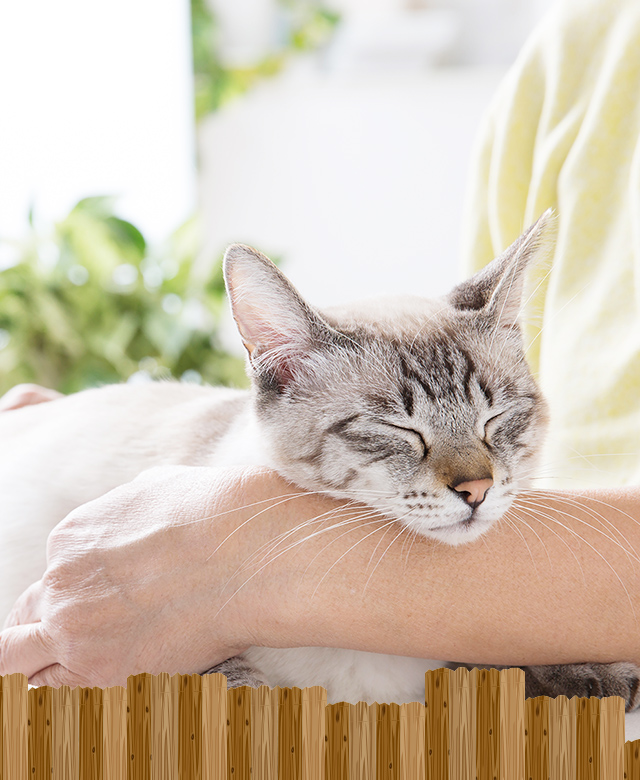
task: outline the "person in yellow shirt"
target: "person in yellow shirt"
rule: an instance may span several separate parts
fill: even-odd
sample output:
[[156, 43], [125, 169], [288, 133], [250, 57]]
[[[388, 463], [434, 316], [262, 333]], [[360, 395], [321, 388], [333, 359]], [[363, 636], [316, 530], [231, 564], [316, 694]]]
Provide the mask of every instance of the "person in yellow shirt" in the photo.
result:
[[494, 99], [482, 127], [469, 191], [463, 247], [464, 262], [471, 273], [490, 261], [550, 206], [557, 210], [557, 239], [550, 268], [539, 268], [529, 282], [525, 322], [529, 361], [551, 406], [552, 419], [547, 453], [549, 485], [640, 485], [640, 4], [631, 0], [572, 0], [557, 5], [533, 34]]

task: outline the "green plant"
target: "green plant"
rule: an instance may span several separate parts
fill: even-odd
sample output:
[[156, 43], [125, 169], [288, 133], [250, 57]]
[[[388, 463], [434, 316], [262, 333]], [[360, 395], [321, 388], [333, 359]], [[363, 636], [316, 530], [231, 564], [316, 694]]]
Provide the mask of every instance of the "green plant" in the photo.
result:
[[245, 93], [260, 79], [279, 73], [294, 53], [318, 48], [328, 40], [339, 21], [339, 15], [325, 8], [318, 2], [306, 0], [280, 0], [287, 33], [278, 49], [250, 67], [236, 68], [225, 66], [219, 55], [216, 21], [205, 0], [191, 0], [193, 61], [195, 89], [195, 110], [197, 120], [219, 108], [233, 98]]
[[[137, 227], [115, 215], [111, 197], [84, 198], [46, 236], [33, 229], [26, 241], [12, 244], [17, 254], [15, 263], [0, 272], [0, 394], [20, 382], [36, 382], [66, 393], [136, 377], [155, 379], [173, 377], [218, 384], [247, 385], [242, 360], [225, 352], [219, 338], [219, 323], [225, 295], [220, 262], [216, 263], [207, 279], [202, 279], [194, 274], [194, 261], [200, 245], [197, 217], [184, 224], [159, 248], [150, 247]], [[191, 0], [193, 54], [197, 119], [218, 108], [232, 98], [247, 91], [258, 79], [278, 73], [293, 53], [316, 48], [326, 41], [339, 20], [337, 15], [324, 9], [316, 0], [280, 0], [288, 31], [279, 49], [250, 68], [227, 68], [219, 57], [215, 20], [204, 0]]]
[[96, 197], [81, 200], [64, 220], [56, 224], [50, 235], [42, 236], [35, 231], [18, 247], [18, 263], [0, 272], [0, 393], [20, 382], [35, 382], [67, 392], [126, 379], [135, 374], [143, 378], [174, 377], [213, 383], [246, 384], [242, 360], [226, 353], [217, 337], [225, 293], [219, 261], [205, 280], [194, 275], [194, 258], [200, 241], [196, 219], [187, 222], [159, 249], [150, 248], [138, 228], [114, 215], [112, 198]]

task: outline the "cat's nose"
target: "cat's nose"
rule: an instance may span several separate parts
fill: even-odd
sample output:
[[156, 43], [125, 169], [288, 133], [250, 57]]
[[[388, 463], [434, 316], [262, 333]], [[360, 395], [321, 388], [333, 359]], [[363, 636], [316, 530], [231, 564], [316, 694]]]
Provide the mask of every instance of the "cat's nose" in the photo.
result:
[[487, 491], [493, 486], [493, 480], [489, 478], [461, 482], [451, 486], [453, 490], [459, 493], [464, 500], [475, 509], [478, 506], [484, 501]]

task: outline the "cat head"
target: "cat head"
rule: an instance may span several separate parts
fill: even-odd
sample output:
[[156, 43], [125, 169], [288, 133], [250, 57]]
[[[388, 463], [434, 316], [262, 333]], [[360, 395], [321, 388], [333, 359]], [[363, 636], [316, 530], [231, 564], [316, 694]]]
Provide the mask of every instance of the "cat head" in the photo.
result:
[[548, 212], [497, 259], [443, 297], [432, 300], [414, 297], [382, 299], [319, 311], [305, 301], [281, 271], [263, 255], [247, 246], [232, 245], [225, 254], [224, 273], [234, 317], [247, 351], [257, 419], [271, 461], [282, 475], [300, 486], [368, 504], [411, 529], [453, 545], [475, 540], [504, 514], [531, 474], [542, 444], [547, 417], [546, 406], [526, 363], [518, 320], [525, 269], [537, 260], [551, 216]]

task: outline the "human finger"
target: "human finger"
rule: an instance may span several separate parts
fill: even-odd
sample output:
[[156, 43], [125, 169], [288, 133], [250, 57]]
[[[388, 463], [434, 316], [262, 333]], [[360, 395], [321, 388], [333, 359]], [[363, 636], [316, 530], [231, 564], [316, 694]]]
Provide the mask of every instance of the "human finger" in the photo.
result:
[[63, 396], [58, 391], [32, 384], [25, 383], [16, 386], [12, 388], [0, 398], [0, 411], [8, 411], [17, 409], [25, 406], [37, 404], [54, 400]]
[[53, 664], [29, 677], [28, 682], [30, 685], [41, 686], [49, 686], [57, 688], [63, 685], [67, 685], [73, 688], [77, 686], [86, 687], [90, 686], [89, 681], [81, 676], [72, 672], [59, 664]]
[[42, 581], [40, 580], [30, 586], [19, 596], [7, 617], [4, 624], [4, 628], [20, 625], [40, 622], [41, 618], [40, 600], [42, 592]]
[[56, 662], [56, 656], [50, 639], [41, 622], [14, 626], [1, 630], [0, 635], [0, 675], [16, 673], [22, 673], [29, 677], [50, 666]]

